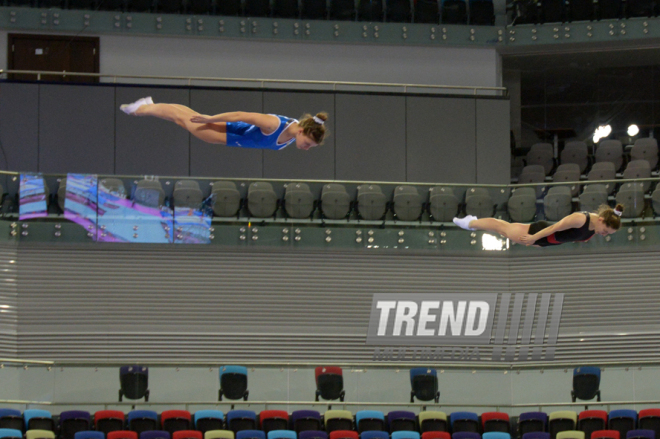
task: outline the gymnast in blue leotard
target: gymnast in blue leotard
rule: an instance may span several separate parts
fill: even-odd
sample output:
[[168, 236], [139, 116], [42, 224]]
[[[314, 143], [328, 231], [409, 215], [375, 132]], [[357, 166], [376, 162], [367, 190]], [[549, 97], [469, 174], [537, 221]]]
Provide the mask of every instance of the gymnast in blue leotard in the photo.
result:
[[149, 96], [130, 104], [124, 104], [119, 108], [127, 114], [139, 116], [152, 116], [174, 122], [205, 142], [245, 148], [280, 150], [295, 142], [297, 149], [306, 150], [319, 145], [323, 142], [327, 132], [325, 125], [327, 114], [322, 112], [313, 116], [306, 114], [299, 120], [293, 119], [278, 115], [246, 112], [231, 112], [218, 114], [213, 116], [203, 115], [185, 106], [176, 104], [155, 104]]

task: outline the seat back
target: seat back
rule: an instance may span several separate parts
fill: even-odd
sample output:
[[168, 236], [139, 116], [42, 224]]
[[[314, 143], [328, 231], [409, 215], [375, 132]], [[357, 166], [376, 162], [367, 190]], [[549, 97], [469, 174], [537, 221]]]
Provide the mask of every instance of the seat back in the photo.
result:
[[134, 366], [122, 366], [119, 371], [121, 391], [126, 398], [136, 400], [146, 396], [148, 388], [148, 367], [136, 365]]
[[437, 371], [432, 368], [412, 368], [410, 372], [411, 388], [414, 395], [418, 400], [425, 401], [430, 401], [435, 399], [438, 393], [438, 386]]
[[[199, 410], [194, 413], [193, 420], [195, 429], [204, 433], [215, 430], [223, 430], [224, 426], [224, 413], [219, 410]], [[227, 439], [233, 439], [233, 432], [231, 432], [232, 438]]]
[[204, 439], [234, 439], [235, 437], [235, 433], [230, 430], [226, 430], [218, 429], [216, 430], [208, 430], [204, 432]]
[[602, 140], [599, 144], [596, 150], [595, 155], [596, 162], [610, 162], [614, 164], [615, 170], [619, 170], [623, 164], [623, 148], [622, 143], [618, 140]]
[[232, 217], [237, 215], [240, 208], [241, 198], [240, 194], [236, 187], [235, 183], [231, 181], [216, 181], [212, 183], [212, 193], [214, 215], [221, 217]]
[[291, 423], [294, 431], [297, 433], [308, 431], [318, 431], [322, 429], [321, 417], [319, 412], [312, 410], [298, 410], [291, 413]]
[[[345, 435], [345, 432], [353, 430], [353, 415], [350, 411], [344, 410], [327, 410], [324, 414], [325, 429], [329, 434], [331, 439], [333, 438], [333, 432], [341, 432], [337, 434]], [[337, 439], [348, 439], [346, 438], [334, 438]]]
[[[638, 422], [638, 428], [646, 430], [654, 430], [656, 438], [660, 438], [660, 409], [644, 409], [639, 411]], [[655, 200], [653, 200], [655, 211]], [[657, 188], [653, 193], [658, 192]]]
[[[545, 432], [547, 428], [548, 419], [548, 415], [543, 412], [525, 412], [521, 413], [518, 419], [518, 429], [520, 437], [528, 433], [532, 433]], [[546, 439], [544, 438], [535, 438], [538, 439]]]
[[578, 182], [580, 181], [580, 172], [579, 165], [572, 163], [567, 163], [559, 166], [553, 176], [553, 182], [571, 182], [571, 184], [566, 186], [571, 189], [572, 196], [577, 196], [580, 186]]
[[583, 211], [596, 211], [602, 205], [608, 203], [608, 195], [606, 186], [603, 184], [590, 184], [585, 186], [585, 189], [579, 197], [579, 208]]
[[25, 433], [25, 438], [28, 439], [55, 439], [55, 435], [53, 431], [49, 430], [35, 429], [30, 429], [32, 430], [27, 430]]
[[578, 165], [581, 175], [585, 171], [588, 165], [588, 147], [584, 141], [572, 141], [566, 143], [561, 153], [560, 158], [561, 164], [566, 164], [570, 163]]
[[337, 430], [329, 432], [329, 439], [359, 439], [359, 436], [357, 432], [350, 430]]
[[526, 156], [526, 161], [528, 165], [539, 165], [543, 166], [545, 175], [549, 175], [554, 166], [554, 148], [552, 144], [546, 143], [537, 143], [532, 146]]
[[48, 410], [32, 409], [28, 409], [24, 411], [23, 415], [25, 426], [25, 430], [45, 430], [54, 431], [54, 425], [51, 414]]
[[74, 437], [77, 432], [89, 431], [91, 418], [89, 412], [76, 410], [74, 411], [65, 411], [60, 413], [60, 439], [74, 439]]
[[182, 207], [196, 209], [200, 209], [203, 199], [203, 195], [201, 190], [197, 181], [191, 180], [180, 180], [175, 183], [173, 194], [174, 207]]
[[14, 409], [0, 409], [0, 429], [15, 430], [23, 431], [24, 427], [24, 421], [22, 413], [18, 410]]
[[365, 220], [381, 220], [385, 216], [386, 210], [386, 199], [379, 185], [371, 184], [363, 184], [357, 187], [357, 207], [360, 217]]
[[[259, 416], [260, 426], [263, 431], [267, 434], [272, 431], [288, 431], [289, 417], [287, 412], [282, 410], [265, 410], [260, 412]], [[269, 434], [268, 439], [285, 439], [285, 437], [271, 438]]]
[[521, 187], [513, 190], [512, 194], [507, 203], [507, 210], [511, 218], [515, 222], [531, 222], [536, 214], [536, 189], [529, 187]]
[[615, 198], [617, 204], [622, 204], [625, 208], [621, 218], [632, 218], [641, 217], [645, 205], [643, 185], [640, 183], [626, 183], [621, 186], [616, 195]]
[[[508, 433], [510, 430], [510, 422], [509, 415], [505, 413], [501, 412], [484, 412], [481, 416], [482, 425], [482, 429], [484, 433], [489, 432], [499, 432]], [[507, 439], [502, 437], [498, 438], [493, 436], [491, 439]]]
[[251, 216], [258, 218], [267, 218], [273, 216], [277, 209], [277, 196], [274, 191], [271, 183], [265, 182], [255, 182], [250, 184], [248, 189], [247, 204], [248, 210]]
[[326, 432], [318, 430], [303, 430], [305, 431], [300, 431], [298, 434], [298, 439], [328, 439], [328, 435]]
[[[587, 410], [580, 412], [578, 418], [578, 424], [577, 429], [585, 433], [585, 438], [591, 438], [592, 433], [595, 431], [599, 431], [605, 429], [607, 425], [607, 412], [603, 410]], [[586, 399], [592, 399], [593, 397]]]
[[651, 169], [655, 169], [658, 163], [658, 144], [656, 138], [641, 138], [636, 140], [630, 152], [632, 160], [644, 159], [648, 161], [650, 165]]
[[557, 221], [568, 215], [572, 212], [572, 203], [571, 205], [572, 197], [570, 188], [562, 186], [552, 186], [549, 190], [544, 199], [544, 210], [546, 218], [552, 221]]
[[[403, 431], [416, 432], [417, 428], [416, 416], [413, 412], [405, 411], [393, 411], [388, 413], [387, 418], [390, 434], [391, 432], [394, 437], [394, 433]], [[417, 438], [419, 439], [419, 433]]]
[[236, 439], [240, 438], [239, 437], [238, 433], [242, 431], [253, 431], [257, 428], [256, 415], [253, 411], [245, 410], [232, 410], [227, 413], [227, 427], [236, 434]]
[[137, 203], [144, 206], [154, 208], [159, 208], [164, 205], [165, 193], [159, 181], [153, 180], [145, 180], [147, 179], [138, 181], [133, 194], [133, 200]]
[[419, 413], [418, 418], [420, 430], [422, 433], [429, 432], [449, 432], [449, 425], [447, 421], [447, 417], [446, 413], [439, 411], [423, 411]]
[[466, 192], [466, 214], [476, 216], [479, 218], [490, 217], [494, 214], [495, 205], [487, 188], [469, 188]]
[[271, 430], [267, 432], [267, 439], [297, 439], [297, 435], [295, 431], [281, 429], [279, 430]]
[[23, 439], [23, 435], [22, 431], [18, 429], [4, 428], [0, 428], [0, 439]]
[[636, 428], [637, 414], [636, 410], [624, 409], [620, 409], [616, 410], [610, 410], [608, 418], [608, 429], [618, 431], [621, 438], [627, 437], [628, 432]]
[[315, 369], [315, 378], [317, 389], [319, 396], [325, 400], [335, 400], [340, 398], [343, 391], [343, 375], [341, 367], [326, 367], [320, 366]]
[[310, 218], [314, 209], [314, 197], [309, 187], [306, 183], [291, 183], [286, 186], [284, 201], [284, 207], [286, 212], [289, 217], [299, 219]]
[[172, 439], [204, 439], [203, 434], [202, 432], [195, 430], [177, 430], [179, 431], [174, 431], [172, 434]]
[[548, 420], [548, 432], [550, 433], [551, 439], [556, 439], [557, 433], [564, 431], [568, 431], [575, 430], [577, 422], [577, 413], [570, 411], [558, 411], [550, 413]]
[[161, 422], [163, 430], [173, 435], [173, 433], [180, 431], [190, 431], [192, 420], [190, 412], [183, 410], [166, 410], [161, 413]]
[[242, 430], [237, 432], [236, 433], [236, 439], [266, 439], [266, 435], [263, 431], [259, 430]]
[[420, 439], [420, 435], [418, 432], [409, 430], [398, 430], [400, 431], [395, 431], [391, 433], [391, 439]]
[[442, 222], [450, 222], [454, 217], [458, 215], [459, 205], [459, 201], [451, 187], [436, 186], [429, 189], [429, 212], [435, 221]]
[[170, 433], [166, 431], [160, 430], [151, 430], [149, 431], [144, 431], [140, 433], [139, 434], [139, 438], [142, 439], [170, 439], [171, 437]]
[[[594, 398], [599, 388], [600, 380], [600, 367], [581, 366], [574, 369], [573, 374], [573, 391], [576, 398], [583, 400], [589, 400]], [[594, 412], [585, 414], [585, 416], [589, 415], [590, 418], [598, 417], [602, 418], [602, 413], [592, 413]], [[606, 420], [606, 416], [603, 420], [603, 425], [599, 428], [595, 428], [594, 431], [604, 429]]]
[[454, 412], [450, 414], [450, 420], [452, 432], [455, 434], [459, 432], [478, 433], [480, 429], [478, 417], [476, 413], [470, 412]]
[[367, 431], [385, 431], [385, 420], [384, 415], [381, 411], [367, 410], [361, 410], [356, 413], [355, 418], [357, 430], [360, 434]]
[[591, 433], [591, 439], [620, 439], [620, 434], [618, 431], [614, 430], [598, 430]]
[[568, 431], [564, 431], [557, 433], [556, 438], [559, 439], [585, 439], [585, 434], [583, 431], [575, 430], [566, 430]]
[[222, 396], [232, 400], [241, 399], [247, 399], [248, 378], [247, 373], [247, 368], [242, 366], [222, 366], [219, 371], [220, 391]]
[[133, 410], [127, 414], [127, 423], [129, 430], [136, 432], [139, 435], [146, 431], [156, 431], [159, 427], [158, 416], [155, 411], [147, 410]]
[[[614, 163], [608, 162], [600, 162], [594, 164], [591, 169], [588, 175], [588, 180], [592, 181], [607, 180], [614, 180], [616, 177], [616, 171]], [[608, 195], [613, 193], [615, 187], [615, 183], [605, 183]]]
[[[648, 161], [644, 159], [630, 161], [623, 173], [623, 179], [646, 179], [651, 177], [651, 168]], [[641, 182], [644, 192], [646, 192], [650, 189], [651, 181], [644, 181]]]
[[404, 221], [414, 221], [419, 219], [422, 213], [422, 199], [416, 187], [412, 186], [398, 186], [394, 189], [393, 204], [393, 211], [397, 219]]
[[351, 200], [344, 186], [340, 184], [327, 184], [323, 186], [321, 198], [321, 211], [324, 217], [330, 219], [344, 219], [349, 215]]
[[655, 431], [651, 430], [639, 429], [635, 430], [631, 430], [627, 432], [626, 439], [655, 439]]
[[133, 431], [125, 430], [121, 430], [117, 431], [108, 432], [105, 439], [138, 439], [138, 433]]

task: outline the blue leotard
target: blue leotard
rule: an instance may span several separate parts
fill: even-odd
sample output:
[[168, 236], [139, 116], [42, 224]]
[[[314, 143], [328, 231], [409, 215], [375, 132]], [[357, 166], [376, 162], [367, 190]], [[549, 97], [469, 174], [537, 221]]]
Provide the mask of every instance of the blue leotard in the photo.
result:
[[254, 125], [243, 122], [226, 122], [227, 142], [227, 146], [234, 146], [246, 148], [281, 150], [293, 142], [295, 137], [282, 144], [278, 144], [277, 140], [279, 136], [291, 123], [298, 122], [297, 120], [278, 115], [273, 115], [279, 118], [280, 122], [279, 127], [273, 133], [266, 135], [262, 132], [260, 128]]

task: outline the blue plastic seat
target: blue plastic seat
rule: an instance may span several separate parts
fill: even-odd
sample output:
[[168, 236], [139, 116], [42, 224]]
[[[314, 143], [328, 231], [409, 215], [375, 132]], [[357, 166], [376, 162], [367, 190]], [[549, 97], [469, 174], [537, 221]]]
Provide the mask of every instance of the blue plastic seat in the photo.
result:
[[0, 429], [0, 439], [21, 439], [23, 438], [23, 434], [20, 430], [16, 429], [15, 429], [4, 428]]
[[103, 432], [99, 431], [92, 431], [86, 430], [88, 431], [80, 431], [75, 433], [74, 435], [74, 439], [105, 439], [105, 435]]
[[[536, 432], [545, 432], [547, 429], [548, 419], [548, 415], [543, 412], [525, 412], [520, 414], [518, 421], [518, 427], [522, 436], [527, 433]], [[531, 438], [534, 439], [543, 439], [541, 438]]]
[[326, 432], [318, 430], [306, 430], [298, 433], [298, 439], [328, 439], [328, 435]]
[[33, 409], [29, 409], [24, 411], [23, 415], [25, 427], [25, 430], [29, 430], [34, 429], [43, 430], [54, 431], [54, 425], [51, 414], [48, 410]]
[[295, 431], [289, 430], [270, 430], [267, 435], [267, 439], [298, 439], [298, 437]]
[[369, 430], [362, 432], [360, 435], [360, 439], [390, 439], [390, 435], [385, 431], [373, 430]]
[[511, 435], [509, 433], [501, 432], [486, 432], [482, 434], [482, 439], [511, 439]]
[[155, 411], [147, 410], [132, 410], [127, 415], [127, 420], [128, 430], [138, 433], [138, 435], [145, 431], [157, 430], [159, 428], [158, 415]]
[[60, 427], [60, 433], [59, 437], [62, 439], [74, 439], [74, 437], [77, 432], [88, 431], [91, 423], [91, 417], [88, 411], [73, 410], [71, 411], [65, 411], [60, 413], [59, 423]]
[[479, 432], [479, 418], [477, 414], [472, 412], [454, 412], [450, 414], [450, 421], [452, 432], [456, 433], [459, 432], [472, 432], [476, 433]]
[[134, 400], [145, 398], [145, 402], [149, 400], [148, 379], [148, 367], [136, 365], [121, 366], [119, 373], [120, 378], [119, 401], [121, 402], [124, 397]]
[[573, 388], [571, 392], [572, 401], [574, 402], [578, 399], [583, 400], [590, 400], [596, 397], [599, 402], [601, 398], [599, 387], [601, 374], [600, 367], [582, 366], [574, 369], [573, 374]]
[[626, 437], [628, 432], [636, 429], [637, 421], [637, 413], [635, 410], [627, 409], [620, 409], [616, 410], [610, 410], [608, 418], [608, 429], [619, 431], [621, 439]]
[[655, 439], [656, 435], [654, 430], [643, 429], [640, 429], [636, 430], [629, 430], [626, 436], [626, 439]]
[[388, 413], [387, 418], [390, 433], [393, 433], [399, 431], [417, 431], [417, 423], [416, 416], [413, 412], [405, 411], [393, 411]]
[[400, 430], [398, 431], [392, 432], [391, 437], [391, 439], [420, 439], [420, 435], [419, 433], [415, 431], [404, 430]]
[[414, 403], [415, 396], [418, 400], [425, 401], [435, 400], [438, 404], [440, 394], [438, 390], [438, 385], [437, 372], [435, 369], [422, 367], [420, 368], [414, 368], [410, 369], [411, 391], [411, 403]]
[[139, 434], [139, 439], [171, 439], [171, 436], [169, 432], [160, 430], [152, 430], [148, 431], [144, 431]]
[[358, 433], [361, 433], [365, 431], [385, 431], [385, 417], [383, 413], [379, 411], [371, 410], [364, 410], [356, 412], [355, 418], [356, 420], [356, 425]]
[[22, 431], [24, 427], [24, 422], [22, 413], [18, 410], [14, 409], [0, 409], [0, 428], [5, 429], [17, 430]]
[[238, 431], [236, 434], [236, 439], [266, 439], [266, 435], [263, 431], [259, 430], [241, 430], [243, 431]]
[[224, 413], [219, 410], [200, 410], [195, 412], [193, 416], [193, 422], [195, 429], [203, 433], [207, 431], [214, 430], [219, 430], [223, 429], [224, 425]]
[[219, 375], [220, 384], [219, 395], [219, 401], [223, 401], [223, 397], [232, 400], [242, 399], [246, 402], [250, 393], [247, 389], [248, 384], [247, 377], [247, 368], [242, 366], [224, 366], [220, 368]]

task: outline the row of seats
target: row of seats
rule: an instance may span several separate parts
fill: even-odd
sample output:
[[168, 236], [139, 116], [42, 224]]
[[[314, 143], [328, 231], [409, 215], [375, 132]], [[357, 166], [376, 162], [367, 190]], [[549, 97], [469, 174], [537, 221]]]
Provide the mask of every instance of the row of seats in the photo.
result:
[[577, 413], [573, 411], [539, 412], [524, 412], [516, 419], [503, 412], [486, 412], [479, 415], [473, 412], [454, 412], [449, 415], [439, 411], [423, 411], [418, 414], [408, 411], [392, 411], [387, 414], [374, 410], [361, 410], [354, 414], [345, 410], [328, 410], [322, 415], [314, 410], [298, 410], [290, 414], [282, 410], [264, 410], [258, 414], [249, 410], [231, 410], [225, 415], [221, 410], [201, 410], [193, 414], [184, 410], [165, 410], [160, 415], [150, 410], [134, 410], [125, 415], [122, 411], [110, 410], [97, 411], [92, 418], [88, 412], [75, 410], [60, 413], [57, 426], [49, 411], [34, 409], [26, 410], [23, 414], [13, 409], [0, 409], [0, 428], [27, 432], [34, 430], [57, 432], [62, 439], [74, 439], [77, 432], [92, 430], [106, 435], [118, 431], [129, 431], [139, 434], [149, 431], [164, 431], [171, 435], [181, 431], [196, 431], [202, 433], [213, 431], [225, 431], [224, 439], [234, 439], [234, 435], [242, 431], [260, 431], [267, 434], [272, 431], [292, 431], [295, 435], [308, 431], [354, 431], [358, 433], [377, 431], [393, 434], [403, 431], [419, 433], [432, 432], [466, 432], [484, 434], [492, 432], [511, 433], [518, 436], [534, 432], [548, 432], [551, 439], [556, 439], [559, 432], [580, 431], [588, 437], [595, 431], [609, 430], [618, 432], [621, 437], [627, 437], [628, 432], [639, 429], [660, 433], [660, 409], [645, 409], [638, 412], [628, 409], [613, 410], [609, 412], [602, 410], [587, 410]]
[[[622, 142], [618, 140], [603, 140], [598, 143], [593, 159], [595, 163], [608, 162], [613, 164], [616, 172], [620, 171], [628, 158], [633, 161], [640, 160], [647, 160], [652, 171], [657, 168], [659, 152], [657, 140], [653, 138], [641, 138], [636, 140], [630, 149], [628, 154], [624, 153], [624, 148]], [[560, 164], [572, 163], [578, 165], [580, 174], [584, 174], [590, 163], [590, 158], [587, 145], [582, 141], [571, 141], [566, 143], [560, 155]], [[541, 165], [546, 176], [550, 175], [556, 166], [553, 145], [548, 143], [537, 143], [532, 146], [526, 156], [525, 161], [527, 165]]]
[[328, 5], [325, 0], [266, 0], [6, 0], [8, 6], [20, 6], [50, 8], [64, 8], [90, 10], [113, 10], [117, 11], [207, 15], [262, 17], [321, 20], [344, 20], [429, 23], [434, 25], [439, 23], [489, 25], [494, 23], [493, 0], [404, 0], [332, 0]]

